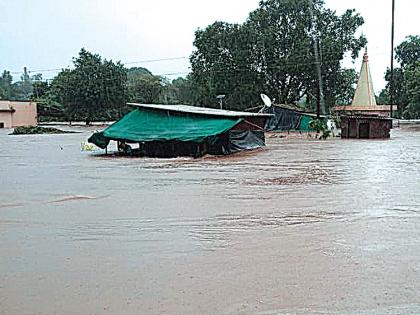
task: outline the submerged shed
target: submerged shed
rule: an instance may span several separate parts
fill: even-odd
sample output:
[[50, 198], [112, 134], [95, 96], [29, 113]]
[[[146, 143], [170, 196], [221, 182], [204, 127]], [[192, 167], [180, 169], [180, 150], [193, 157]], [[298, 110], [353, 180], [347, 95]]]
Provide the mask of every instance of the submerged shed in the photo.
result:
[[372, 116], [374, 117], [364, 116], [341, 116], [341, 137], [345, 139], [385, 139], [390, 138], [390, 131], [392, 128], [392, 119], [384, 117]]
[[[182, 105], [170, 105], [138, 104], [130, 103], [135, 109], [102, 132], [93, 134], [88, 141], [103, 149], [107, 147], [111, 140], [118, 141], [121, 145], [125, 153], [138, 156], [159, 157], [167, 157], [188, 156], [199, 157], [206, 154], [219, 155], [225, 155], [244, 150], [249, 150], [259, 148], [265, 145], [264, 127], [266, 119], [271, 115], [264, 114], [230, 111]], [[124, 144], [138, 144], [137, 148], [133, 148]]]

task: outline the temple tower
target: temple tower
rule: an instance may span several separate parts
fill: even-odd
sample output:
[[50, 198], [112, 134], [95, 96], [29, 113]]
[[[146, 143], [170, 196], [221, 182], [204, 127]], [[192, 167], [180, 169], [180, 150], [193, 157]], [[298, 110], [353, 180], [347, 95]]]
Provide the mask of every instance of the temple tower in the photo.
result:
[[354, 97], [352, 102], [352, 106], [375, 106], [377, 105], [375, 97], [370, 69], [369, 64], [369, 60], [367, 50], [364, 53], [362, 65], [360, 72], [357, 86]]
[[[369, 64], [369, 59], [367, 49], [364, 54], [363, 59], [362, 65], [359, 76], [357, 87], [354, 95], [353, 100], [351, 105], [344, 105], [336, 106], [332, 109], [336, 114], [353, 115], [373, 116], [390, 117], [390, 105], [377, 105], [372, 80]], [[395, 105], [393, 107], [396, 111], [398, 106]]]

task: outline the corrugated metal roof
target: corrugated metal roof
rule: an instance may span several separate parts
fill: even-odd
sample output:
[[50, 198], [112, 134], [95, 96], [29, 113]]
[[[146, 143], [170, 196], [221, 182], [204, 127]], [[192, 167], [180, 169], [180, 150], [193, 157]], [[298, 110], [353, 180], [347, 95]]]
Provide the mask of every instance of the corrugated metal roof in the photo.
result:
[[190, 106], [188, 105], [172, 105], [150, 104], [127, 103], [128, 105], [135, 106], [142, 108], [154, 109], [158, 110], [169, 111], [181, 112], [186, 113], [203, 115], [210, 116], [235, 117], [241, 118], [250, 117], [270, 117], [274, 115], [270, 114], [266, 114], [245, 112], [224, 110], [211, 108]]

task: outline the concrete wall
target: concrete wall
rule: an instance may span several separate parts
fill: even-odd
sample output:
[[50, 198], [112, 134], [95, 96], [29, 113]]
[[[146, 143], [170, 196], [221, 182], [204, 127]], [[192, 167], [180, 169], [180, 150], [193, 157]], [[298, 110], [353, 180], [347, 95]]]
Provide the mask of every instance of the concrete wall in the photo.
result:
[[369, 124], [369, 139], [386, 139], [390, 137], [390, 131], [392, 128], [392, 121], [391, 119], [359, 118], [353, 118], [341, 117], [341, 132], [342, 138], [361, 138], [360, 131], [360, 124]]
[[0, 113], [0, 123], [2, 123], [4, 124], [4, 128], [12, 128], [12, 113], [8, 111], [3, 111], [1, 112]]
[[35, 102], [19, 101], [0, 101], [0, 108], [4, 108], [7, 107], [15, 111], [11, 113], [9, 112], [5, 114], [11, 115], [11, 127], [28, 126], [33, 126], [37, 125], [37, 105]]

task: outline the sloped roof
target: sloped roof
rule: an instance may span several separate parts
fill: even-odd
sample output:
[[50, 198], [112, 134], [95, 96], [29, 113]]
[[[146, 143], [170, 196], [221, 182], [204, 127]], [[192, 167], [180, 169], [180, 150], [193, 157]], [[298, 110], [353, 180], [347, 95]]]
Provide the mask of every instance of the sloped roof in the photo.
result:
[[172, 105], [150, 104], [128, 103], [128, 105], [135, 106], [141, 108], [168, 111], [178, 112], [208, 116], [231, 117], [239, 118], [254, 117], [269, 117], [273, 115], [268, 114], [254, 113], [248, 112], [234, 111], [218, 109], [202, 107], [198, 107], [186, 105]]
[[[218, 135], [229, 130], [237, 124], [242, 121], [242, 118], [234, 117], [229, 118], [182, 115], [178, 113], [170, 113], [163, 111], [146, 110], [144, 109], [136, 109], [126, 115], [121, 119], [103, 131], [103, 136], [110, 140], [122, 140], [136, 142], [165, 141], [189, 141], [198, 143], [210, 136]], [[94, 144], [96, 140], [91, 138]]]

